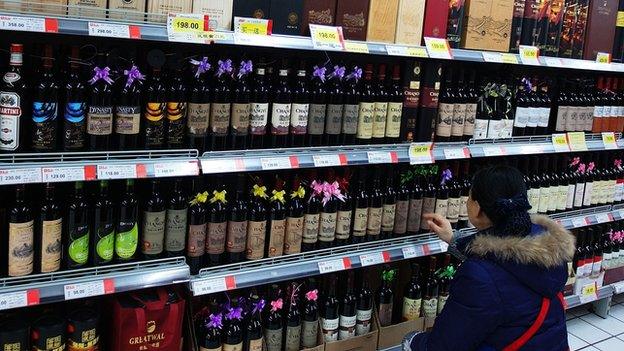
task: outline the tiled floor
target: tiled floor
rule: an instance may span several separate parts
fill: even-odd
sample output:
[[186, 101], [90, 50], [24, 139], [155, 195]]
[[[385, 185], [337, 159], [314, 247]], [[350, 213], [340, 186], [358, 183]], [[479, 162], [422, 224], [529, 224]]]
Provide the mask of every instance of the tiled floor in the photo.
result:
[[611, 307], [608, 318], [604, 319], [594, 314], [589, 311], [589, 305], [581, 306], [572, 309], [567, 312], [568, 342], [571, 350], [596, 351], [624, 351], [624, 293], [613, 298]]

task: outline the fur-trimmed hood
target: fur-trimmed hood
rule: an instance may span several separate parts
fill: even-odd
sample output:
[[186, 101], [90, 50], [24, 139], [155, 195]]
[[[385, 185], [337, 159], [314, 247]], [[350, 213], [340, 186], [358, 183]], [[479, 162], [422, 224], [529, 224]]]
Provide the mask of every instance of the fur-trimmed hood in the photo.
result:
[[531, 219], [538, 232], [524, 237], [506, 236], [496, 236], [483, 233], [476, 236], [468, 246], [467, 252], [472, 255], [480, 257], [492, 256], [501, 261], [525, 265], [533, 265], [544, 268], [552, 268], [566, 264], [572, 260], [575, 250], [575, 238], [571, 233], [549, 217], [541, 215], [532, 215]]

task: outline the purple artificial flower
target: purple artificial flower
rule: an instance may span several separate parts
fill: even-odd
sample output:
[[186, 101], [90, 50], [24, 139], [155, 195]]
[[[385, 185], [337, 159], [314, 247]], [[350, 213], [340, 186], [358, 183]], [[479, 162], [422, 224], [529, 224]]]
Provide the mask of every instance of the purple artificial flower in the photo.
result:
[[226, 61], [220, 60], [218, 62], [218, 69], [216, 75], [220, 77], [222, 74], [226, 73], [230, 74], [233, 71], [232, 62], [230, 59], [224, 60]]
[[242, 313], [243, 309], [240, 307], [236, 307], [234, 308], [229, 308], [228, 311], [227, 317], [229, 320], [238, 319], [238, 320], [242, 319]]
[[450, 169], [445, 169], [442, 173], [441, 185], [443, 185], [448, 181], [452, 179], [452, 173]]
[[333, 77], [338, 77], [339, 79], [343, 79], [344, 75], [345, 75], [346, 69], [344, 66], [340, 66], [336, 65], [333, 67], [333, 71], [331, 75]]
[[89, 84], [94, 84], [101, 79], [108, 83], [109, 85], [113, 83], [113, 81], [110, 77], [110, 69], [108, 66], [102, 69], [102, 68], [96, 66], [93, 70], [95, 73], [91, 80], [89, 80]]
[[133, 65], [130, 70], [124, 70], [124, 74], [125, 76], [126, 74], [127, 78], [126, 88], [130, 87], [134, 81], [134, 80], [138, 80], [141, 81], [145, 79], [145, 76], [141, 73], [136, 65]]
[[261, 313], [263, 310], [265, 306], [265, 301], [264, 299], [260, 299], [258, 302], [252, 303], [253, 308], [252, 310], [252, 314], [255, 313]]
[[217, 313], [219, 314], [210, 314], [209, 318], [209, 322], [205, 325], [209, 328], [213, 328], [220, 329], [223, 327], [222, 321], [222, 317], [221, 313]]
[[253, 71], [253, 65], [251, 60], [246, 60], [248, 61], [241, 61], [238, 73], [238, 77], [239, 79]]
[[527, 91], [531, 91], [532, 89], [532, 84], [530, 80], [526, 78], [523, 78], [521, 82], [524, 84], [525, 88]]
[[350, 80], [351, 79], [355, 79], [357, 82], [362, 76], [362, 70], [360, 67], [356, 66], [352, 69], [354, 70], [348, 75], [347, 75], [346, 79]]
[[191, 64], [197, 66], [197, 69], [195, 75], [196, 78], [199, 78], [201, 74], [202, 74], [210, 70], [211, 66], [209, 62], [208, 61], [208, 57], [203, 57], [201, 61], [199, 61], [192, 59], [190, 61]]
[[326, 67], [322, 66], [321, 67], [317, 66], [314, 66], [313, 77], [317, 77], [318, 78], [324, 83], [325, 81]]

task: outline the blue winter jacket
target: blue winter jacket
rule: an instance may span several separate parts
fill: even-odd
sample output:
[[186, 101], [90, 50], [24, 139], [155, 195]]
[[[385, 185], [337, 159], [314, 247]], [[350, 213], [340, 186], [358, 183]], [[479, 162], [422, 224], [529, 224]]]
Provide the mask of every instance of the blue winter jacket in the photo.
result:
[[525, 237], [498, 236], [480, 232], [465, 246], [464, 251], [468, 257], [459, 268], [451, 284], [449, 297], [431, 332], [419, 334], [411, 342], [411, 351], [424, 351], [501, 350], [519, 338], [534, 322], [540, 309], [543, 297], [551, 298], [550, 309], [542, 326], [521, 350], [564, 351], [568, 348], [564, 309], [556, 295], [563, 290], [567, 277], [567, 262], [572, 260], [575, 248], [574, 238], [568, 231], [546, 216], [532, 216], [533, 226], [531, 234]]

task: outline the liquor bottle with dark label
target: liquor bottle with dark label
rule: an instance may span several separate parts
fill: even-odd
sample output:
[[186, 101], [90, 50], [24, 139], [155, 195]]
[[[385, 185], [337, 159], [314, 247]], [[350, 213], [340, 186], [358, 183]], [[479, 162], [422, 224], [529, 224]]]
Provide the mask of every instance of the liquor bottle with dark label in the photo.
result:
[[353, 218], [353, 200], [350, 193], [349, 186], [351, 178], [351, 172], [349, 169], [345, 169], [343, 176], [338, 178], [339, 188], [343, 196], [342, 200], [338, 202], [338, 207], [336, 229], [336, 245], [339, 246], [345, 245], [350, 242], [350, 238]]
[[294, 86], [292, 90], [292, 99], [290, 121], [290, 145], [294, 147], [299, 147], [304, 146], [308, 128], [308, 124], [310, 103], [310, 92], [308, 88], [305, 67], [302, 62], [303, 66], [297, 71], [297, 75]]
[[[318, 249], [324, 249], [334, 246], [335, 242], [338, 202], [341, 202], [336, 196], [336, 191], [338, 191], [339, 187], [334, 171], [329, 169], [325, 177], [326, 181], [324, 193], [324, 197], [321, 204], [323, 204], [319, 219], [319, 236]], [[329, 192], [332, 193], [328, 200], [326, 197]], [[328, 189], [336, 189], [335, 191]]]
[[437, 314], [438, 300], [438, 293], [439, 289], [438, 285], [438, 281], [435, 275], [436, 269], [436, 256], [429, 257], [429, 270], [428, 275], [423, 288], [424, 294], [422, 304], [423, 317], [428, 318], [435, 318]]
[[245, 149], [247, 145], [247, 140], [249, 133], [251, 111], [250, 104], [251, 94], [249, 84], [249, 73], [251, 73], [253, 68], [251, 60], [241, 62], [236, 78], [233, 84], [232, 94], [231, 119], [230, 125], [231, 133], [231, 149]]
[[213, 195], [208, 204], [208, 217], [206, 246], [207, 258], [207, 265], [211, 266], [215, 266], [223, 263], [226, 243], [227, 223], [227, 203], [225, 185], [221, 176], [216, 179], [217, 189], [213, 191]]
[[388, 89], [386, 85], [386, 64], [380, 64], [378, 68], [378, 74], [375, 86], [375, 102], [373, 114], [372, 143], [384, 143], [385, 138], [388, 110]]
[[110, 150], [110, 141], [113, 130], [113, 92], [112, 85], [113, 81], [110, 76], [110, 69], [106, 64], [106, 57], [104, 53], [98, 53], [94, 70], [94, 75], [89, 82], [91, 86], [89, 94], [87, 121], [87, 131], [89, 143], [89, 150], [95, 151]]
[[141, 120], [141, 91], [144, 78], [137, 66], [133, 64], [130, 69], [124, 71], [124, 79], [119, 80], [120, 87], [117, 90], [116, 103], [114, 121], [115, 127], [116, 143], [119, 150], [137, 149], [138, 144]]
[[419, 275], [420, 271], [420, 266], [414, 262], [411, 265], [411, 270], [412, 274], [409, 282], [405, 285], [403, 297], [402, 314], [402, 321], [415, 320], [421, 317], [422, 293], [420, 285], [419, 286], [420, 279]]
[[133, 178], [126, 181], [125, 193], [123, 193], [119, 203], [119, 210], [116, 227], [115, 246], [115, 260], [119, 262], [128, 262], [137, 259], [139, 237], [138, 228], [138, 200], [135, 191]]
[[210, 150], [220, 151], [226, 149], [227, 138], [231, 119], [231, 89], [232, 61], [229, 59], [218, 61], [218, 68], [215, 74], [217, 81], [213, 89], [210, 117]]
[[367, 233], [368, 214], [370, 202], [370, 198], [369, 193], [366, 187], [366, 175], [364, 169], [360, 169], [358, 173], [358, 181], [354, 198], [353, 228], [352, 242], [355, 244], [365, 242], [367, 239], [366, 231]]
[[66, 151], [78, 151], [83, 150], [86, 146], [86, 134], [87, 94], [86, 87], [81, 79], [80, 50], [78, 46], [71, 46], [71, 55], [69, 61], [70, 66], [67, 79], [65, 83], [65, 103], [63, 112], [64, 116], [63, 123], [63, 149]]
[[369, 282], [366, 276], [362, 274], [360, 276], [360, 281], [356, 303], [356, 336], [364, 335], [369, 333], [371, 329], [372, 319], [373, 295], [369, 287]]
[[39, 209], [39, 215], [36, 221], [35, 226], [34, 257], [34, 273], [48, 273], [60, 270], [61, 266], [61, 259], [63, 250], [62, 243], [62, 239], [63, 217], [58, 203], [55, 196], [54, 185], [46, 183], [45, 187], [44, 198]]
[[429, 178], [423, 177], [423, 180], [427, 183], [423, 185], [422, 212], [420, 222], [420, 233], [428, 233], [430, 229], [427, 220], [422, 220], [422, 216], [429, 213], [435, 213], [436, 209], [436, 203], [437, 187], [435, 186], [437, 178], [437, 167], [436, 167], [428, 171]]
[[167, 122], [165, 136], [166, 134], [166, 147], [170, 149], [181, 148], [186, 144], [185, 138], [187, 121], [188, 93], [188, 89], [187, 82], [183, 73], [184, 64], [180, 55], [172, 55], [168, 56], [170, 72], [166, 88], [167, 92], [166, 114]]
[[[197, 274], [202, 266], [204, 253], [205, 254], [207, 221], [206, 216], [206, 204], [207, 196], [201, 193], [197, 193], [194, 198], [190, 203], [188, 214], [188, 231], [186, 249], [186, 261], [190, 268], [191, 274]], [[200, 190], [201, 186], [195, 186], [195, 191]]]
[[337, 276], [331, 275], [326, 278], [326, 285], [325, 292], [323, 295], [323, 302], [320, 309], [321, 325], [322, 330], [325, 342], [337, 341], [339, 334], [339, 302], [336, 293]]
[[421, 219], [423, 207], [424, 196], [424, 192], [421, 186], [422, 176], [420, 175], [416, 175], [412, 173], [412, 179], [407, 178], [406, 181], [412, 189], [410, 193], [408, 214], [407, 227], [407, 231], [408, 235], [411, 235], [419, 233], [421, 228]]
[[200, 153], [206, 150], [206, 139], [210, 121], [211, 99], [211, 88], [206, 79], [206, 73], [210, 68], [207, 57], [203, 57], [202, 61], [194, 60], [190, 62], [196, 66], [193, 82], [190, 87], [188, 110], [187, 130], [188, 144], [190, 148], [198, 149]]
[[185, 250], [187, 231], [188, 200], [182, 188], [182, 179], [178, 178], [174, 182], [174, 186], [167, 203], [165, 233], [165, 248], [166, 256], [169, 257], [184, 256]]
[[320, 187], [320, 183], [315, 180], [316, 176], [316, 173], [312, 172], [310, 178], [309, 176], [310, 188], [308, 199], [305, 204], [303, 237], [302, 242], [302, 252], [312, 251], [316, 249], [318, 244], [318, 239], [320, 227], [320, 213], [322, 208], [321, 199], [322, 193], [314, 188], [314, 184], [318, 184]]
[[271, 106], [270, 123], [271, 146], [275, 148], [279, 148], [287, 146], [289, 128], [291, 113], [292, 93], [289, 85], [288, 70], [286, 67], [282, 67], [279, 71], [279, 77], [276, 86], [274, 87]]
[[551, 100], [550, 96], [548, 92], [548, 83], [543, 81], [538, 92], [537, 91], [538, 107], [538, 112], [539, 118], [536, 131], [537, 135], [545, 135], [549, 132], [550, 120], [551, 104]]
[[386, 170], [385, 179], [385, 185], [381, 188], [386, 190], [383, 193], [383, 201], [381, 223], [381, 239], [388, 239], [392, 237], [394, 230], [394, 226], [396, 214], [397, 196], [394, 185], [394, 173], [392, 168], [388, 167]]
[[248, 318], [248, 322], [246, 324], [246, 329], [244, 335], [243, 350], [254, 351], [262, 351], [264, 338], [263, 335], [262, 314], [262, 310], [265, 304], [264, 300], [259, 298], [257, 294], [251, 296], [252, 309], [251, 314]]
[[357, 297], [354, 290], [354, 284], [355, 276], [353, 270], [346, 271], [346, 277], [345, 292], [340, 301], [339, 334], [338, 336], [339, 340], [345, 340], [356, 336], [356, 311]]
[[451, 255], [447, 253], [444, 256], [444, 263], [441, 269], [442, 271], [438, 274], [439, 278], [439, 291], [437, 309], [438, 316], [442, 311], [449, 296], [449, 291], [450, 283], [452, 279], [452, 274], [455, 270], [451, 263]]
[[379, 240], [380, 238], [382, 223], [383, 212], [385, 199], [385, 195], [381, 189], [381, 169], [379, 166], [375, 168], [375, 174], [373, 178], [373, 181], [369, 190], [369, 202], [367, 220], [367, 241]]
[[275, 180], [274, 190], [272, 190], [272, 195], [269, 200], [270, 202], [269, 209], [268, 238], [266, 241], [265, 249], [267, 257], [277, 257], [283, 255], [286, 225], [286, 210], [284, 185], [284, 181], [277, 177]]
[[243, 333], [241, 325], [243, 317], [239, 305], [239, 300], [233, 299], [229, 308], [225, 315], [226, 321], [223, 333], [223, 351], [237, 351], [242, 350], [243, 344]]
[[271, 285], [269, 310], [267, 312], [264, 324], [264, 335], [267, 351], [282, 351], [283, 327], [283, 316], [281, 292], [278, 286], [275, 284]]
[[247, 234], [248, 220], [248, 206], [245, 197], [247, 184], [245, 174], [238, 174], [236, 180], [236, 190], [235, 197], [228, 207], [226, 243], [226, 250], [227, 262], [232, 263], [240, 262], [244, 259]]
[[29, 112], [28, 103], [26, 100], [28, 86], [22, 74], [23, 54], [23, 44], [11, 44], [10, 49], [10, 58], [8, 71], [4, 74], [0, 90], [0, 151], [5, 152], [16, 152], [25, 149], [25, 144], [29, 135], [27, 126], [29, 125], [27, 118]]
[[465, 71], [462, 69], [457, 77], [457, 82], [453, 84], [451, 95], [454, 102], [453, 109], [453, 116], [451, 128], [451, 135], [450, 140], [456, 142], [462, 141], [463, 137], [466, 117], [466, 107], [468, 103], [468, 95], [464, 80], [465, 76]]
[[42, 68], [33, 87], [34, 88], [32, 100], [32, 124], [31, 131], [32, 149], [35, 151], [55, 151], [57, 147], [59, 89], [58, 80], [54, 72], [53, 61], [54, 52], [50, 44], [44, 45], [44, 51], [42, 59]]
[[524, 77], [518, 87], [516, 95], [516, 107], [514, 125], [512, 134], [515, 136], [521, 136], [525, 135], [525, 131], [531, 113], [530, 106], [530, 101], [528, 95], [529, 95], [530, 87], [527, 87], [528, 80]]
[[388, 103], [385, 133], [386, 138], [385, 143], [396, 143], [400, 142], [401, 129], [403, 112], [403, 104], [404, 98], [402, 88], [401, 89], [400, 65], [394, 64], [393, 69], [391, 84], [388, 90]]
[[356, 140], [358, 144], [370, 144], [371, 142], [373, 130], [373, 123], [375, 103], [375, 91], [372, 80], [373, 70], [373, 65], [368, 63], [365, 67], [364, 76], [364, 80], [360, 90], [360, 94], [357, 129]]
[[455, 100], [453, 92], [454, 87], [452, 85], [453, 72], [450, 66], [445, 68], [445, 80], [439, 98], [439, 105], [436, 126], [436, 142], [450, 142], [451, 136], [454, 108]]
[[329, 76], [328, 88], [327, 89], [327, 107], [325, 129], [325, 145], [339, 145], [341, 140], [342, 119], [343, 117], [344, 99], [342, 81], [344, 74], [345, 68], [340, 66], [334, 66], [332, 72]]
[[251, 108], [250, 127], [250, 147], [256, 149], [262, 148], [264, 144], [264, 140], [267, 130], [269, 110], [269, 91], [265, 76], [265, 66], [257, 67], [251, 97], [250, 110]]
[[301, 252], [302, 241], [304, 226], [304, 201], [306, 193], [305, 188], [301, 186], [301, 182], [298, 176], [294, 176], [292, 183], [292, 189], [287, 206], [286, 223], [283, 254], [287, 255]]
[[97, 266], [107, 264], [111, 262], [114, 256], [115, 240], [115, 216], [114, 205], [109, 195], [109, 186], [108, 181], [104, 180], [99, 182], [99, 193], [96, 195], [93, 207], [93, 219], [91, 245], [91, 249], [92, 265]]
[[75, 190], [68, 203], [64, 230], [66, 234], [63, 246], [67, 251], [63, 255], [65, 262], [64, 267], [68, 269], [79, 268], [83, 267], [88, 263], [89, 253], [89, 205], [84, 196], [83, 186], [83, 182], [76, 182], [74, 186]]
[[426, 63], [423, 68], [423, 72], [424, 72], [421, 84], [421, 97], [419, 101], [419, 112], [415, 130], [414, 141], [419, 142], [431, 141], [433, 137], [436, 118], [438, 114], [439, 94], [440, 87], [441, 69], [440, 65], [436, 63]]
[[163, 251], [165, 231], [166, 215], [166, 205], [159, 188], [159, 180], [151, 180], [151, 192], [144, 205], [143, 216], [141, 245], [143, 256], [147, 259], [153, 259], [160, 258]]
[[326, 68], [321, 66], [314, 66], [314, 70], [312, 76], [310, 94], [310, 104], [308, 126], [308, 146], [321, 146], [326, 122], [327, 97], [327, 93], [325, 85], [326, 75]]
[[376, 301], [378, 309], [379, 323], [383, 328], [392, 324], [393, 316], [393, 306], [394, 296], [392, 284], [396, 274], [396, 271], [385, 266], [382, 274], [381, 285], [376, 295]]
[[256, 178], [255, 183], [252, 188], [252, 195], [250, 198], [248, 206], [248, 218], [246, 250], [246, 260], [257, 260], [265, 257], [265, 244], [267, 228], [267, 209], [266, 202], [268, 197], [266, 193], [266, 186], [263, 185], [260, 178]]
[[470, 70], [469, 82], [466, 87], [459, 87], [464, 90], [464, 94], [466, 98], [465, 114], [465, 118], [463, 130], [463, 140], [466, 141], [472, 138], [475, 132], [475, 121], [477, 110], [477, 105], [478, 97], [475, 84], [476, 76], [476, 72], [474, 69]]
[[25, 188], [23, 184], [18, 184], [15, 188], [15, 200], [7, 210], [8, 218], [8, 235], [3, 238], [3, 247], [6, 250], [2, 257], [8, 261], [3, 261], [3, 274], [11, 277], [24, 276], [33, 273], [34, 245], [34, 220], [30, 203], [25, 199]]
[[397, 184], [396, 191], [396, 197], [395, 216], [392, 235], [398, 237], [406, 235], [407, 231], [407, 227], [409, 210], [409, 206], [410, 190], [407, 179], [403, 179], [400, 173], [395, 178], [395, 183]]
[[302, 330], [301, 316], [299, 306], [299, 298], [298, 291], [301, 284], [293, 282], [289, 284], [288, 291], [288, 311], [286, 312], [285, 321], [284, 350], [287, 351], [299, 351], [301, 342], [301, 328]]
[[458, 229], [458, 225], [460, 208], [460, 194], [461, 188], [460, 184], [461, 180], [459, 170], [459, 162], [455, 161], [449, 169], [451, 169], [451, 179], [446, 181], [449, 192], [449, 197], [448, 201], [446, 218], [448, 219], [451, 224], [452, 228]]
[[448, 219], [448, 211], [449, 193], [449, 189], [448, 184], [452, 178], [451, 172], [447, 165], [445, 165], [443, 170], [440, 182], [438, 187], [437, 187], [434, 213]]
[[222, 316], [220, 312], [216, 314], [210, 314], [207, 319], [206, 323], [202, 324], [200, 327], [201, 332], [199, 338], [198, 343], [200, 350], [215, 351], [222, 351]]
[[471, 177], [469, 171], [470, 163], [467, 161], [463, 161], [462, 173], [462, 177], [460, 187], [460, 194], [459, 213], [458, 228], [466, 228], [470, 225], [469, 221], [467, 209], [467, 203], [471, 187]]
[[489, 108], [485, 97], [483, 97], [478, 100], [475, 118], [474, 136], [473, 134], [474, 139], [484, 139], [488, 138], [488, 134], [490, 119]]
[[301, 343], [302, 348], [309, 348], [317, 346], [317, 337], [319, 320], [318, 303], [317, 301], [318, 297], [318, 290], [317, 290], [314, 278], [309, 278], [306, 284], [306, 294], [305, 292], [302, 313], [302, 320]]
[[[164, 63], [164, 53], [161, 61], [157, 61], [160, 59], [159, 54], [154, 54], [150, 56], [155, 62], [150, 62], [152, 69], [152, 73], [148, 79], [144, 91], [144, 104], [143, 119], [140, 126], [143, 128], [144, 146], [147, 149], [158, 149], [164, 147], [165, 140], [166, 122], [167, 90], [162, 78], [161, 68]], [[154, 49], [151, 53], [160, 51]]]
[[358, 83], [363, 71], [358, 66], [354, 66], [351, 73], [348, 74], [345, 78], [345, 82], [343, 85], [343, 93], [344, 102], [342, 124], [343, 145], [352, 145], [355, 143], [357, 131], [360, 99], [360, 91]]

